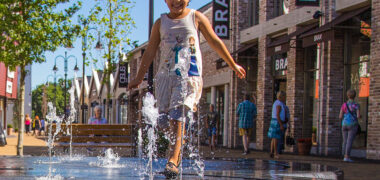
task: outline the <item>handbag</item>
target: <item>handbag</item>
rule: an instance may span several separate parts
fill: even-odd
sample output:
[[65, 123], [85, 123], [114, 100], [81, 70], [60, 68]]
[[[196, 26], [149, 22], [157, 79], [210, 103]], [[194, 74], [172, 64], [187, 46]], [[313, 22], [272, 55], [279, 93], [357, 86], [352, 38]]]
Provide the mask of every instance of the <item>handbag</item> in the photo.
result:
[[288, 128], [288, 132], [286, 136], [286, 145], [290, 146], [295, 145], [295, 141], [293, 136], [290, 132], [290, 128]]
[[361, 127], [356, 116], [354, 116], [354, 115], [348, 106], [347, 103], [345, 103], [348, 111], [351, 115], [354, 119], [355, 117], [355, 119], [358, 123], [357, 124], [358, 126], [356, 135], [362, 134], [361, 133]]

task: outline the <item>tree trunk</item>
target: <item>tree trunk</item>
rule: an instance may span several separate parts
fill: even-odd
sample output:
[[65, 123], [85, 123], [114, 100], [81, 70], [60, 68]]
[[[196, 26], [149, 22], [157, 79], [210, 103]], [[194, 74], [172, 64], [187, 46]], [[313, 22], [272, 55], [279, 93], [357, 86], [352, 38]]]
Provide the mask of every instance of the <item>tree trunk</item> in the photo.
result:
[[25, 94], [25, 78], [26, 74], [25, 65], [22, 65], [20, 68], [20, 80], [19, 95], [18, 93], [19, 99], [18, 98], [19, 104], [19, 131], [18, 138], [17, 151], [17, 155], [22, 157], [23, 155], [23, 137], [25, 129], [24, 108], [25, 100], [24, 102]]

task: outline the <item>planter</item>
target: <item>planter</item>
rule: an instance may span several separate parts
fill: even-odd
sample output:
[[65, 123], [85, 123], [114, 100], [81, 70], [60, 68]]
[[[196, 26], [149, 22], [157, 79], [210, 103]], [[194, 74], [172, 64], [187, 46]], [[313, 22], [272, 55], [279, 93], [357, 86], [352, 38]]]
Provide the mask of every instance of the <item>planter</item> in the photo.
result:
[[310, 153], [311, 148], [312, 144], [312, 139], [310, 138], [305, 138], [303, 139], [299, 139], [297, 140], [298, 154], [301, 155], [309, 155]]
[[13, 128], [7, 128], [7, 135], [10, 136], [12, 134]]

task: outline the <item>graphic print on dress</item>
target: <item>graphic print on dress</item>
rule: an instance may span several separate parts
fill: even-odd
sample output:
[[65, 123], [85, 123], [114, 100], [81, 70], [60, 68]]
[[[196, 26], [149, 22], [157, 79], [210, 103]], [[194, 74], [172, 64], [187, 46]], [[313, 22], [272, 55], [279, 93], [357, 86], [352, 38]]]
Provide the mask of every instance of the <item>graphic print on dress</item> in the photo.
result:
[[195, 39], [192, 35], [189, 39], [189, 45], [190, 43], [189, 51], [191, 55], [190, 56], [190, 65], [188, 73], [188, 76], [200, 76], [199, 73], [198, 68], [196, 62], [197, 64], [196, 53], [195, 43]]
[[175, 71], [176, 75], [181, 76], [181, 74], [180, 70], [178, 66], [179, 58], [179, 52], [183, 47], [182, 48], [181, 44], [183, 41], [183, 39], [178, 35], [177, 34], [176, 39], [177, 43], [176, 43], [174, 48], [171, 50], [175, 52]]

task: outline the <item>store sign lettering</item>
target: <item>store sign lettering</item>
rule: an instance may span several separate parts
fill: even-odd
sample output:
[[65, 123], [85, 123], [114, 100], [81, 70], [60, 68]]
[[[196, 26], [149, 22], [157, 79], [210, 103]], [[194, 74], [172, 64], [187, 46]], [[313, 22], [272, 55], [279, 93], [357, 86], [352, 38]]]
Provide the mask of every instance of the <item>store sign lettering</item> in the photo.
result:
[[119, 87], [127, 87], [128, 83], [128, 64], [126, 63], [122, 64], [120, 64], [119, 67]]
[[216, 34], [222, 39], [229, 39], [230, 10], [229, 11], [230, 1], [228, 0], [214, 0], [213, 3], [213, 27]]
[[323, 37], [322, 34], [316, 34], [318, 35], [314, 35], [314, 42], [316, 42], [321, 41]]
[[279, 59], [276, 59], [275, 62], [275, 70], [278, 71], [282, 70], [286, 70], [287, 68], [288, 63], [287, 58], [283, 58]]

